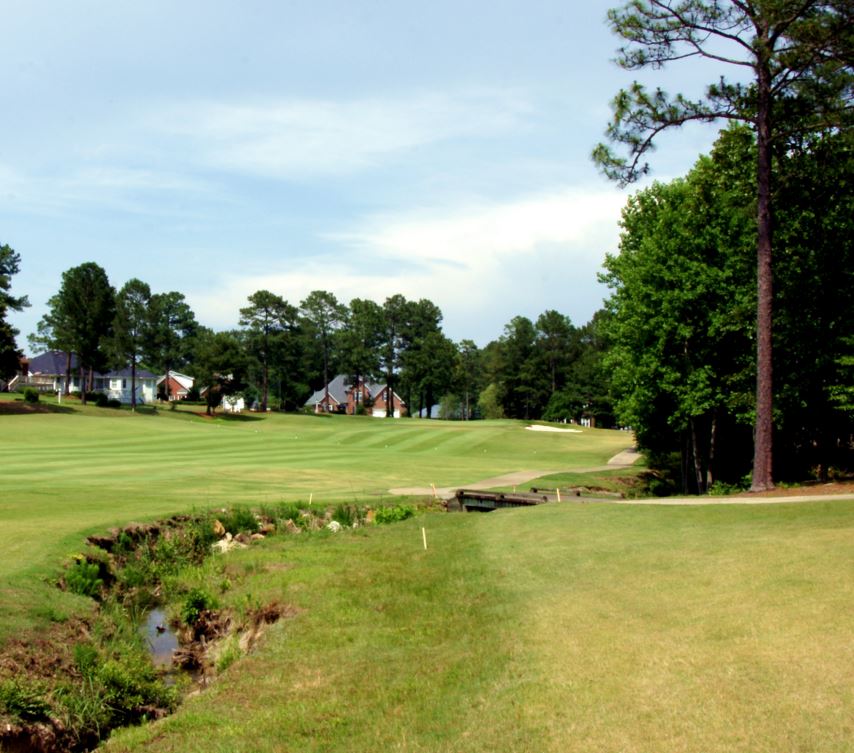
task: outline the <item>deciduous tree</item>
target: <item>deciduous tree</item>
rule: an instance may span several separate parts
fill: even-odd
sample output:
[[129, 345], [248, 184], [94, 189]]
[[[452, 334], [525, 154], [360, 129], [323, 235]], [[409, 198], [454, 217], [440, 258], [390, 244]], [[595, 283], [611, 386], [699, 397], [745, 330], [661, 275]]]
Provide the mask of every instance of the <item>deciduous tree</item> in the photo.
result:
[[617, 62], [626, 69], [662, 68], [667, 63], [693, 58], [715, 61], [725, 69], [739, 72], [735, 81], [722, 76], [707, 87], [704, 97], [693, 100], [683, 95], [669, 96], [660, 88], [651, 93], [637, 82], [617, 95], [613, 102], [614, 116], [606, 135], [629, 152], [622, 157], [601, 143], [592, 155], [607, 175], [624, 185], [649, 171], [645, 158], [661, 131], [693, 121], [727, 120], [748, 123], [756, 133], [756, 205], [757, 355], [755, 445], [753, 471], [753, 490], [773, 488], [772, 449], [772, 167], [774, 150], [783, 151], [792, 135], [846, 125], [851, 120], [854, 7], [849, 0], [632, 0], [621, 8], [609, 11], [610, 27], [627, 42], [619, 51]]

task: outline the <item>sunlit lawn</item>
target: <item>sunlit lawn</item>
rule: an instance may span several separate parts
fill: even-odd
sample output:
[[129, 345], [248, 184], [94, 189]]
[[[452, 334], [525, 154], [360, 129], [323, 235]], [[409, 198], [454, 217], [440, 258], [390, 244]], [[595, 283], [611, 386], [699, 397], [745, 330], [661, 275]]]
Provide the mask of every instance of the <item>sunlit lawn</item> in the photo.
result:
[[[230, 573], [240, 573], [229, 599], [279, 600], [300, 608], [298, 615], [272, 627], [257, 652], [233, 665], [210, 690], [189, 700], [176, 715], [151, 726], [118, 733], [108, 751], [410, 751], [491, 753], [495, 751], [763, 753], [854, 751], [854, 552], [854, 501], [792, 505], [689, 508], [565, 504], [479, 515], [428, 515], [405, 523], [332, 537], [271, 540], [228, 561]], [[429, 550], [423, 551], [420, 526], [427, 527]]]
[[389, 489], [400, 486], [461, 485], [514, 470], [567, 470], [599, 465], [632, 442], [630, 435], [612, 431], [586, 431], [581, 434], [554, 434], [526, 431], [524, 422], [452, 422], [270, 414], [210, 419], [189, 413], [203, 408], [131, 412], [65, 403], [63, 411], [18, 416], [0, 413], [3, 449], [0, 459], [0, 520], [5, 535], [0, 554], [0, 597], [6, 607], [0, 613], [0, 637], [45, 616], [65, 615], [79, 606], [78, 600], [57, 593], [48, 583], [67, 554], [78, 551], [85, 532], [205, 506], [239, 502], [256, 504], [286, 500], [310, 500], [319, 505], [342, 500], [379, 503], [389, 498]]

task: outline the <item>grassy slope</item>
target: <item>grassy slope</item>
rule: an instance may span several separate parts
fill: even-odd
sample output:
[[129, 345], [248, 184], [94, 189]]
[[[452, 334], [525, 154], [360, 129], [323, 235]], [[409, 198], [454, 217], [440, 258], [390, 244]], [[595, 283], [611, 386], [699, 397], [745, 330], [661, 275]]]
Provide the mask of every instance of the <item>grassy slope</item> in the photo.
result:
[[563, 435], [524, 431], [522, 422], [485, 422], [387, 421], [361, 417], [247, 416], [244, 420], [206, 419], [182, 412], [161, 411], [156, 415], [79, 406], [73, 412], [0, 416], [0, 433], [11, 441], [4, 443], [0, 481], [0, 525], [6, 534], [0, 552], [0, 598], [6, 607], [0, 613], [0, 639], [44, 617], [58, 617], [82, 607], [81, 600], [57, 592], [42, 582], [55, 575], [60, 560], [79, 548], [84, 532], [202, 506], [235, 502], [261, 503], [313, 497], [317, 503], [344, 499], [377, 500], [394, 486], [464, 484], [517, 469], [558, 470], [601, 464], [631, 441], [625, 433], [600, 431]]
[[[191, 699], [176, 715], [149, 727], [123, 731], [106, 747], [110, 751], [393, 751], [470, 752], [677, 751], [708, 753], [854, 750], [854, 658], [850, 638], [854, 629], [854, 581], [851, 577], [854, 501], [756, 507], [658, 508], [568, 504], [479, 515], [434, 515], [392, 526], [325, 538], [272, 540], [228, 560], [236, 584], [230, 599], [278, 599], [301, 607], [299, 616], [272, 627], [260, 649], [234, 666], [205, 694]], [[420, 525], [428, 526], [430, 550], [421, 549]]]

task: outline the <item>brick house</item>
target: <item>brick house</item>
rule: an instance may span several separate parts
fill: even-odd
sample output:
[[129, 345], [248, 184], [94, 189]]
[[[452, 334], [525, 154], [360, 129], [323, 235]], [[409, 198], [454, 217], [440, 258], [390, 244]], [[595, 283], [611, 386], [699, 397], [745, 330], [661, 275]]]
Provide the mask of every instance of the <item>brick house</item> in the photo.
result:
[[[312, 407], [315, 413], [339, 413], [351, 415], [355, 414], [359, 405], [367, 403], [370, 407], [365, 408], [365, 413], [377, 417], [385, 417], [387, 413], [387, 396], [389, 391], [384, 383], [373, 383], [360, 380], [358, 384], [352, 384], [349, 376], [339, 374], [328, 384], [328, 402], [326, 388], [319, 389], [306, 401], [305, 406]], [[395, 391], [391, 391], [394, 418], [398, 418], [406, 412], [406, 405]]]

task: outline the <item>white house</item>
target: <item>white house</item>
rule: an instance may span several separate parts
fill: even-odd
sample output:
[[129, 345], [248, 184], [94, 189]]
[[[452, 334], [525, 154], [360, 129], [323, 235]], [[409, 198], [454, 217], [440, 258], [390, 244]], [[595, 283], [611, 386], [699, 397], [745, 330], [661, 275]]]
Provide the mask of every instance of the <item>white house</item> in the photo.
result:
[[[44, 392], [65, 392], [66, 373], [68, 362], [66, 351], [49, 351], [29, 360], [28, 374], [21, 382], [31, 385]], [[110, 399], [116, 399], [123, 403], [131, 403], [132, 385], [132, 378], [130, 367], [118, 370], [94, 373], [93, 391], [103, 393]], [[156, 395], [156, 375], [144, 369], [136, 368], [136, 403], [152, 402]], [[77, 355], [71, 354], [71, 375], [68, 392], [80, 392], [81, 384]]]

